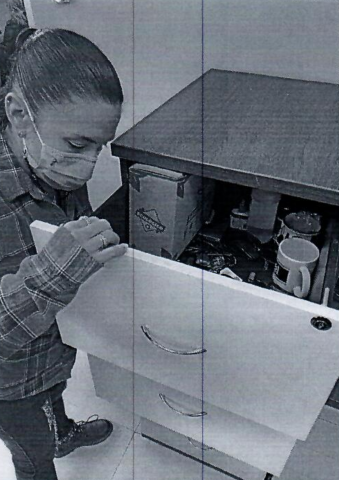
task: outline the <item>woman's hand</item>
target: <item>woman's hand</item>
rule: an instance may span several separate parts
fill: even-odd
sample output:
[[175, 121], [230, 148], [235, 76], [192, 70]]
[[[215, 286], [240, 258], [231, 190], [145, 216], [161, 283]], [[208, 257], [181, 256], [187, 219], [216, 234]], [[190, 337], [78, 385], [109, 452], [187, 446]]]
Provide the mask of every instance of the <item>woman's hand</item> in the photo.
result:
[[114, 258], [124, 255], [127, 251], [128, 245], [124, 244], [119, 244], [120, 240], [119, 236], [112, 229], [108, 221], [94, 217], [81, 217], [80, 219], [66, 223], [64, 227], [68, 229], [72, 235], [87, 252], [90, 255], [98, 262], [104, 264]]

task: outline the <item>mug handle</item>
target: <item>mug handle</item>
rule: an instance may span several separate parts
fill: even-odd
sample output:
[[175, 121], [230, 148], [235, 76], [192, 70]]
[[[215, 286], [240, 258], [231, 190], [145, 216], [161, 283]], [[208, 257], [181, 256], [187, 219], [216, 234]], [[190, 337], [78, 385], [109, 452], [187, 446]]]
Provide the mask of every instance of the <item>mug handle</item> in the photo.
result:
[[305, 298], [308, 294], [310, 289], [311, 281], [311, 276], [309, 271], [307, 267], [303, 266], [301, 266], [299, 270], [302, 276], [302, 287], [298, 286], [293, 288], [293, 292], [296, 297], [301, 298]]

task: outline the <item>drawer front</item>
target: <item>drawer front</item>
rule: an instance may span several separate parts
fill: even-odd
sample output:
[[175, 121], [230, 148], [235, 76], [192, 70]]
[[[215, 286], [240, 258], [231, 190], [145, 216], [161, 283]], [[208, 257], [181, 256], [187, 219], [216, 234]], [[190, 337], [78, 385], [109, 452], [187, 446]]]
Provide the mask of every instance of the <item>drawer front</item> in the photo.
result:
[[177, 433], [142, 417], [141, 422], [141, 434], [164, 444], [187, 455], [232, 475], [232, 478], [236, 477], [243, 480], [265, 480], [266, 473], [262, 471], [212, 448], [202, 444], [186, 436]]
[[139, 415], [179, 433], [194, 440], [214, 448], [256, 468], [276, 475], [280, 474], [288, 458], [295, 443], [295, 439], [226, 411], [194, 398], [161, 384], [140, 376], [97, 358], [89, 356], [91, 370], [96, 391], [98, 396], [112, 402], [117, 402]]
[[195, 461], [168, 449], [158, 444], [139, 435], [135, 435], [132, 444], [127, 450], [122, 459], [114, 475], [114, 480], [177, 480], [181, 479], [188, 480], [234, 480], [234, 478], [204, 466]]
[[[58, 315], [58, 321], [64, 342], [144, 376], [199, 399], [204, 394], [205, 400], [219, 407], [296, 438], [305, 439], [330, 393], [339, 373], [339, 312], [282, 294], [239, 282], [175, 262], [130, 249], [127, 255], [114, 261], [100, 271], [81, 287], [74, 301]], [[312, 318], [317, 316], [328, 317], [332, 323], [332, 329], [325, 331], [316, 330], [311, 324]], [[180, 354], [202, 349], [206, 352], [189, 355]], [[142, 332], [141, 326], [149, 328], [148, 333], [153, 342]]]
[[187, 288], [183, 288], [181, 273], [169, 271], [169, 275], [164, 275], [163, 265], [156, 266], [146, 261], [141, 264], [130, 256], [128, 266], [121, 258], [109, 268], [104, 268], [85, 284], [81, 287], [76, 299], [57, 317], [63, 340], [75, 347], [126, 368], [156, 381], [163, 382], [198, 398], [202, 397], [203, 341], [203, 319], [202, 276], [200, 270], [194, 269], [196, 275], [188, 279]]
[[333, 383], [339, 375], [339, 352], [337, 343], [339, 339], [339, 324], [334, 320], [332, 329], [321, 332], [312, 326], [311, 319], [317, 315], [312, 312], [313, 305], [304, 301], [302, 306], [292, 298], [281, 294], [277, 294], [285, 303], [266, 302], [264, 298], [254, 295], [248, 295], [245, 302], [241, 292], [234, 292], [233, 296], [225, 297], [223, 284], [206, 283], [204, 289], [204, 310], [207, 321], [204, 331], [204, 346], [207, 351], [204, 357], [204, 390], [205, 400], [240, 415], [302, 440], [306, 439], [314, 422], [318, 416], [332, 390]]

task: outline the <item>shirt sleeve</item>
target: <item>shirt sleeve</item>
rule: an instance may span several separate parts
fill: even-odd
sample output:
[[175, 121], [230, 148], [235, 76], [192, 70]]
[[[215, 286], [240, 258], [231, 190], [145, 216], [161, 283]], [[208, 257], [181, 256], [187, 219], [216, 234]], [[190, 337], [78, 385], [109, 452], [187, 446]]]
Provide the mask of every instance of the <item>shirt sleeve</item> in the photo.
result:
[[80, 245], [65, 227], [60, 227], [39, 254], [29, 256], [22, 261], [17, 272], [4, 275], [0, 281], [0, 358], [7, 360], [25, 345], [46, 332], [55, 320], [56, 314], [66, 305], [62, 298], [68, 298], [68, 302], [73, 298], [81, 285], [94, 273], [103, 266], [93, 259]]

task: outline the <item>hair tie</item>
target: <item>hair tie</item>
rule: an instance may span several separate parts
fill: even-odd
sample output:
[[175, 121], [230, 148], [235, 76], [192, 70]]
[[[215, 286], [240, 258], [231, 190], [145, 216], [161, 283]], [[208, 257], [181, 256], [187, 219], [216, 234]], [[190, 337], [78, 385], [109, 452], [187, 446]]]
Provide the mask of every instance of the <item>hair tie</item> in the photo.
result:
[[28, 40], [32, 41], [32, 42], [36, 40], [49, 30], [50, 29], [37, 29], [29, 38], [28, 36]]
[[41, 29], [27, 28], [22, 31], [19, 34], [16, 40], [16, 50], [20, 50], [23, 47], [28, 45], [33, 42], [34, 42], [40, 37], [46, 33], [47, 32], [52, 30], [50, 29]]

